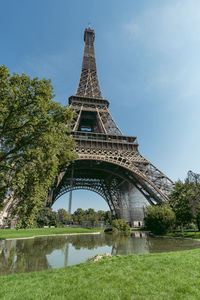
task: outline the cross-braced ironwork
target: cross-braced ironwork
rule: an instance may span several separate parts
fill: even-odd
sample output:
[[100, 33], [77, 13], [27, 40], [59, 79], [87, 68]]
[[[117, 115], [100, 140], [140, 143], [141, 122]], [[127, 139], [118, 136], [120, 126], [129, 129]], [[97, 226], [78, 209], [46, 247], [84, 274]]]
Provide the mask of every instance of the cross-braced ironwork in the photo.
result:
[[78, 96], [86, 97], [97, 98], [101, 99], [102, 98], [98, 80], [96, 68], [96, 64], [94, 48], [94, 43], [95, 35], [94, 30], [93, 30], [89, 28], [85, 31], [84, 36], [85, 45], [83, 61], [82, 65], [82, 69], [79, 83], [76, 94]]
[[155, 204], [167, 200], [173, 183], [170, 179], [139, 153], [137, 139], [133, 136], [124, 136], [111, 115], [109, 111], [109, 101], [103, 98], [100, 89], [97, 74], [94, 50], [94, 39], [95, 35], [94, 30], [87, 28], [84, 33], [84, 37], [85, 45], [82, 68], [80, 79], [77, 90], [76, 95], [69, 97], [69, 103], [74, 115], [71, 134], [76, 143], [76, 147], [75, 152], [79, 155], [73, 166], [73, 178], [71, 178], [72, 166], [62, 171], [56, 180], [53, 188], [50, 194], [48, 205], [52, 205], [59, 197], [70, 190], [81, 189], [86, 189], [91, 190], [101, 195], [107, 202], [113, 214], [115, 214], [119, 217], [123, 217], [128, 221], [134, 221], [137, 217], [135, 216], [134, 197], [138, 193], [147, 199], [150, 204]]

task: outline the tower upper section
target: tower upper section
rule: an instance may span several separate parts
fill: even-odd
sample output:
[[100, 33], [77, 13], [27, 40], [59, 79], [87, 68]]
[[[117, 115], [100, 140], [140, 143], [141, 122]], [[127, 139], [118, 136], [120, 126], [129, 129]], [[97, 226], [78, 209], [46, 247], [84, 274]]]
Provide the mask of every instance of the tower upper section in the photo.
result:
[[81, 74], [78, 86], [76, 93], [76, 96], [79, 96], [88, 98], [103, 99], [101, 93], [99, 84], [98, 79], [96, 67], [96, 63], [94, 47], [94, 42], [95, 36], [94, 29], [93, 31], [90, 27], [85, 29], [84, 36], [85, 47], [84, 52]]

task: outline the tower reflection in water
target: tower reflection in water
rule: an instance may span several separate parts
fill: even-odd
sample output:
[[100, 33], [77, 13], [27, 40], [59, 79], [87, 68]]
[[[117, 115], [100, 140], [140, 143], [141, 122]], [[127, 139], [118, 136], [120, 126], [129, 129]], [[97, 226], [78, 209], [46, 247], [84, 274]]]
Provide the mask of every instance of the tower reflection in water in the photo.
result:
[[19, 273], [43, 270], [57, 268], [80, 263], [85, 262], [91, 257], [97, 254], [102, 254], [109, 253], [113, 255], [144, 254], [158, 252], [162, 252], [175, 251], [198, 248], [200, 247], [200, 242], [198, 241], [164, 238], [152, 238], [142, 232], [136, 232], [129, 236], [106, 234], [91, 235], [69, 236], [44, 237], [22, 240], [4, 240], [0, 241], [0, 275], [15, 273]]

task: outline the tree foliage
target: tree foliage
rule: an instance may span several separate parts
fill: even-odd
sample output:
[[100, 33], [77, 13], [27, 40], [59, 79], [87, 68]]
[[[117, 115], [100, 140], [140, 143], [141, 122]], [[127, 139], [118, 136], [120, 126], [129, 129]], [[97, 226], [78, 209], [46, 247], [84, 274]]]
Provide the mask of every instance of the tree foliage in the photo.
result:
[[179, 226], [183, 227], [189, 224], [193, 221], [197, 223], [197, 225], [200, 230], [200, 175], [196, 174], [191, 171], [189, 171], [187, 175], [187, 177], [184, 182], [180, 181], [181, 180], [177, 181], [171, 193], [170, 198], [170, 204], [176, 216], [176, 222], [177, 226]]
[[52, 209], [48, 207], [42, 207], [38, 212], [35, 219], [36, 225], [37, 227], [52, 226], [57, 226], [59, 222], [58, 215], [56, 212], [52, 211]]
[[91, 224], [93, 226], [99, 222], [99, 221], [103, 221], [106, 224], [111, 224], [112, 220], [112, 216], [110, 211], [104, 211], [100, 210], [96, 212], [94, 209], [90, 208], [86, 210], [84, 210], [80, 208], [79, 208], [72, 214], [71, 219], [74, 224], [78, 224], [82, 225], [84, 223], [82, 222], [87, 222]]
[[199, 230], [200, 230], [200, 174], [195, 173], [191, 171], [189, 171], [186, 179], [186, 183], [191, 187], [189, 188], [193, 190], [192, 196], [190, 198], [191, 214], [192, 212], [193, 219], [195, 219], [197, 225]]
[[165, 203], [161, 205], [151, 206], [147, 206], [144, 211], [144, 215], [145, 215], [144, 219], [146, 228], [155, 234], [164, 234], [174, 225], [175, 219], [175, 215], [171, 208], [168, 204]]
[[171, 192], [170, 199], [170, 204], [176, 216], [176, 224], [179, 226], [184, 226], [188, 224], [192, 221], [192, 214], [190, 202], [190, 198], [193, 196], [193, 192], [188, 183], [182, 182], [179, 180], [175, 185], [173, 191]]
[[176, 225], [179, 226], [185, 226], [190, 223], [191, 223], [192, 219], [192, 214], [190, 202], [190, 199], [193, 195], [193, 191], [188, 184], [184, 183], [179, 180], [175, 185], [172, 192], [171, 191], [170, 200], [170, 204], [176, 216]]
[[130, 232], [130, 227], [129, 225], [125, 220], [121, 219], [116, 219], [112, 221], [112, 227], [113, 231], [118, 232], [118, 231], [121, 232]]
[[62, 209], [58, 209], [58, 213], [57, 211], [59, 222], [63, 224], [67, 224], [70, 220], [70, 216], [68, 212], [69, 211], [64, 210], [66, 209], [60, 208]]
[[20, 75], [16, 74], [11, 75], [5, 66], [0, 66], [0, 171], [0, 204], [7, 196], [11, 195], [15, 202], [14, 214], [18, 216], [18, 221], [22, 220], [26, 227], [33, 224], [34, 217], [38, 210], [43, 205], [42, 201], [47, 198], [47, 192], [58, 173], [59, 167], [66, 165], [75, 157], [72, 153], [73, 143], [69, 135], [69, 126], [65, 126], [70, 124], [72, 117], [72, 113], [67, 107], [63, 107], [58, 103], [52, 101], [54, 97], [53, 90], [50, 81], [45, 79], [41, 80], [37, 78], [32, 79], [25, 74]]
[[68, 211], [62, 208], [57, 210], [57, 212], [51, 210], [53, 209], [46, 207], [42, 207], [38, 212], [36, 216], [35, 221], [37, 227], [50, 226], [54, 225], [55, 226], [62, 226], [72, 222], [74, 224], [81, 225], [85, 222], [91, 225], [92, 226], [97, 225], [99, 221], [103, 221], [106, 224], [111, 224], [112, 220], [107, 216], [111, 216], [111, 212], [107, 211], [104, 211], [100, 210], [96, 212], [94, 209], [90, 208], [86, 210], [79, 208], [78, 208], [70, 217]]

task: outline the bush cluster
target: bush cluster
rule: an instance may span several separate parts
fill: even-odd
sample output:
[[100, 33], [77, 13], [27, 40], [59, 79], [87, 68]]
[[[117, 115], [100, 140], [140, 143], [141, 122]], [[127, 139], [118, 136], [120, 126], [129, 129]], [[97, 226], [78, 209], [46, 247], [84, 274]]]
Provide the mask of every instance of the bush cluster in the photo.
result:
[[116, 219], [112, 221], [112, 227], [110, 228], [105, 229], [105, 232], [110, 232], [115, 233], [119, 232], [128, 233], [130, 232], [130, 227], [129, 225], [125, 220], [121, 219]]
[[148, 206], [144, 211], [145, 218], [144, 219], [146, 228], [155, 234], [164, 234], [168, 232], [173, 226], [175, 223], [175, 215], [171, 208], [168, 204], [165, 203], [165, 204], [153, 206]]
[[193, 230], [197, 228], [200, 230], [200, 174], [193, 173], [192, 171], [189, 171], [186, 178], [184, 182], [178, 180], [174, 186], [172, 190], [169, 198], [169, 202], [161, 205], [151, 206], [147, 207], [144, 211], [145, 215], [145, 222], [146, 228], [156, 234], [163, 234], [172, 229], [172, 227], [177, 230], [185, 230], [193, 228]]

